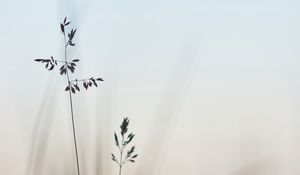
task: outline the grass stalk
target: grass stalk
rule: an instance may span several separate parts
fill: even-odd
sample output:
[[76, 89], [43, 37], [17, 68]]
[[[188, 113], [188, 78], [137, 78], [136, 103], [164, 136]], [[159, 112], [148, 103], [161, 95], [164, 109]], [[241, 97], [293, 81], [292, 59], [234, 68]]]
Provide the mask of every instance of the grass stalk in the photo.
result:
[[[77, 65], [77, 62], [79, 62], [79, 59], [74, 59], [70, 61], [68, 61], [67, 56], [67, 47], [70, 46], [75, 46], [75, 43], [73, 43], [73, 40], [77, 29], [71, 29], [69, 33], [67, 33], [66, 28], [71, 22], [67, 22], [67, 18], [66, 16], [61, 24], [60, 22], [60, 27], [62, 34], [63, 32], [64, 40], [64, 60], [60, 60], [54, 59], [52, 55], [50, 58], [42, 59], [36, 59], [33, 61], [39, 62], [45, 64], [45, 68], [49, 71], [51, 71], [59, 64], [63, 64], [60, 68], [60, 74], [62, 75], [66, 75], [67, 79], [67, 82], [68, 86], [64, 90], [69, 92], [69, 98], [71, 114], [72, 128], [72, 130], [74, 145], [76, 161], [77, 171], [77, 175], [80, 175], [80, 163], [79, 159], [76, 132], [74, 113], [73, 104], [72, 94], [76, 94], [76, 91], [80, 91], [80, 89], [78, 83], [82, 81], [82, 86], [87, 90], [88, 88], [93, 86], [98, 87], [97, 81], [103, 81], [103, 79], [102, 78], [98, 78], [90, 77], [92, 78], [79, 79], [71, 80], [70, 77], [70, 73], [74, 73], [75, 69]], [[67, 39], [68, 36], [68, 41]]]
[[[80, 175], [80, 168], [79, 159], [77, 143], [76, 133], [74, 117], [73, 105], [72, 96], [72, 92], [70, 87], [69, 90], [69, 98], [71, 114], [72, 127], [73, 137], [75, 153], [76, 161], [77, 171], [77, 175]], [[66, 39], [65, 33], [63, 33], [64, 35], [64, 45], [65, 43], [64, 50], [64, 57], [66, 63], [67, 61], [67, 47], [68, 45]], [[72, 86], [69, 84], [71, 84], [69, 74], [69, 70], [67, 70], [66, 73], [67, 80], [68, 82], [68, 86]]]

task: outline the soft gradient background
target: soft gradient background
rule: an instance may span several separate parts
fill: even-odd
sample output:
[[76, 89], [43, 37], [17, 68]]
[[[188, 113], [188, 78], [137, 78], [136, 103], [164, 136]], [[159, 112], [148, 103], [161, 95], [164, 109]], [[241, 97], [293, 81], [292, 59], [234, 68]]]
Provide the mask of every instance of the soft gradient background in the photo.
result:
[[64, 89], [66, 85], [66, 77], [60, 76], [57, 69], [51, 72], [46, 71], [41, 64], [32, 61], [37, 58], [45, 58], [51, 55], [58, 59], [63, 55], [63, 40], [58, 24], [67, 15], [72, 22], [71, 26], [78, 28], [75, 48], [70, 50], [70, 58], [77, 58], [81, 60], [73, 77], [83, 78], [93, 76], [103, 77], [105, 81], [100, 87], [79, 93], [74, 97], [75, 115], [79, 140], [80, 160], [82, 164], [82, 175], [117, 175], [117, 168], [110, 158], [110, 153], [115, 150], [112, 131], [118, 130], [122, 118], [126, 116], [131, 119], [130, 130], [136, 133], [135, 144], [140, 157], [135, 164], [129, 164], [124, 167], [124, 174], [139, 175], [292, 175], [300, 175], [300, 120], [299, 116], [300, 112], [300, 78], [300, 1], [292, 0], [226, 0], [109, 0], [105, 1], [95, 0], [25, 0], [2, 0], [0, 7], [0, 61], [1, 88], [0, 96], [0, 175], [60, 175], [75, 174], [75, 164], [68, 96]]

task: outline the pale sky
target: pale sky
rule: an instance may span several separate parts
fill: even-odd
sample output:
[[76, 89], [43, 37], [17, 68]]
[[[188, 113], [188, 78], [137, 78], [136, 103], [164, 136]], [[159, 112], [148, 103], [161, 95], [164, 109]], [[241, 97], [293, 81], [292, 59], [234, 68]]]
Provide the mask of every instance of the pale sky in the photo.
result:
[[113, 131], [118, 129], [122, 118], [127, 116], [131, 119], [130, 130], [136, 133], [135, 143], [139, 156], [136, 163], [124, 167], [124, 174], [149, 175], [177, 175], [181, 174], [196, 175], [299, 175], [300, 147], [299, 91], [300, 59], [300, 2], [290, 0], [214, 1], [190, 0], [148, 0], [144, 1], [130, 0], [107, 1], [87, 0], [83, 1], [61, 0], [54, 1], [38, 0], [19, 1], [15, 0], [1, 1], [0, 8], [0, 20], [2, 24], [0, 28], [0, 71], [2, 78], [0, 100], [0, 174], [11, 175], [30, 175], [71, 174], [75, 172], [74, 153], [72, 143], [68, 95], [64, 90], [66, 83], [66, 78], [60, 75], [58, 68], [48, 73], [41, 64], [32, 61], [37, 58], [53, 57], [59, 59], [63, 58], [63, 39], [58, 25], [66, 15], [71, 22], [70, 27], [78, 28], [75, 38], [76, 46], [69, 51], [70, 60], [77, 57], [80, 61], [74, 74], [73, 78], [101, 77], [105, 80], [99, 87], [76, 94], [74, 98], [75, 116], [79, 138], [79, 153], [82, 164], [83, 175], [118, 174], [117, 167], [110, 159], [110, 153], [114, 151]]

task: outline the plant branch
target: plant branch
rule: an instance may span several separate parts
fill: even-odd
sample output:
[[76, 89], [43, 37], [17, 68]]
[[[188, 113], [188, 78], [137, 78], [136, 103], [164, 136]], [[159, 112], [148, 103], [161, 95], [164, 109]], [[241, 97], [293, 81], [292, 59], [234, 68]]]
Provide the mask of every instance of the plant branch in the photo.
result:
[[70, 83], [75, 82], [81, 82], [90, 80], [90, 78], [85, 78], [87, 79], [80, 79], [70, 80]]
[[71, 64], [72, 62], [65, 61], [61, 60], [58, 60], [54, 59], [54, 61], [58, 62]]
[[[79, 160], [77, 144], [76, 133], [75, 127], [74, 116], [72, 100], [72, 96], [71, 87], [69, 90], [69, 97], [71, 113], [72, 126], [73, 136], [75, 151], [76, 159], [77, 171], [77, 175], [80, 175], [80, 169]], [[67, 48], [68, 44], [66, 44], [66, 38], [65, 33], [63, 33], [64, 35], [64, 41], [65, 45], [64, 48], [64, 52], [65, 62], [67, 62]], [[66, 72], [68, 84], [70, 87], [70, 81], [68, 69]]]

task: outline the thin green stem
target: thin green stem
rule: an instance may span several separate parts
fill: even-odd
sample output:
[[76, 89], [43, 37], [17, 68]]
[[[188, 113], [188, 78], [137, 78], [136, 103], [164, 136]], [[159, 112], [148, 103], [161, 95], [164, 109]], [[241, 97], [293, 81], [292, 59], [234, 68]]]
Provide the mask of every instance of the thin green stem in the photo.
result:
[[91, 79], [89, 78], [85, 79], [80, 79], [70, 80], [70, 82], [74, 82], [87, 81]]
[[73, 62], [69, 62], [60, 60], [54, 59], [54, 61], [64, 63], [71, 63]]
[[[80, 171], [79, 160], [77, 144], [76, 134], [75, 127], [74, 116], [72, 100], [72, 96], [71, 87], [69, 90], [69, 97], [71, 113], [72, 126], [73, 136], [75, 151], [76, 158], [77, 170], [77, 175], [80, 175]], [[65, 42], [64, 52], [65, 62], [67, 62], [67, 46], [65, 32], [64, 34], [64, 44]], [[66, 72], [68, 84], [70, 87], [70, 80], [68, 70]]]
[[120, 152], [120, 158], [119, 171], [119, 175], [121, 175], [121, 172], [123, 164], [123, 157], [124, 143], [124, 135], [122, 135], [122, 140], [121, 144], [123, 144], [119, 147], [121, 147]]

